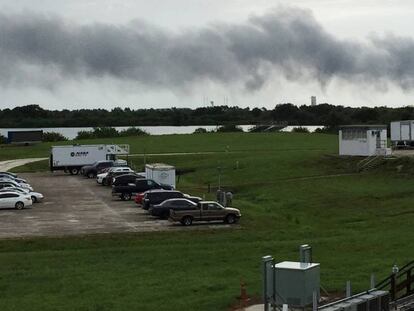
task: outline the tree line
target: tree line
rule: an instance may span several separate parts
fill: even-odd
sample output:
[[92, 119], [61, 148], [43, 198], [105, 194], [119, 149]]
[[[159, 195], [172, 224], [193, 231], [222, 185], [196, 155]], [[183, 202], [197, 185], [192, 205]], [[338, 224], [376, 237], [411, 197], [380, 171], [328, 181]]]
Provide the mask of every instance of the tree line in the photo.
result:
[[4, 128], [13, 127], [23, 128], [36, 127], [99, 127], [122, 126], [153, 126], [162, 125], [166, 126], [205, 125], [248, 124], [286, 123], [290, 125], [323, 125], [329, 127], [336, 127], [342, 124], [387, 124], [395, 120], [407, 120], [414, 119], [414, 107], [409, 106], [396, 108], [384, 107], [352, 107], [336, 106], [328, 104], [321, 104], [313, 106], [306, 105], [296, 106], [290, 103], [276, 105], [273, 109], [259, 108], [245, 108], [226, 106], [220, 106], [202, 107], [193, 109], [185, 108], [153, 109], [145, 109], [115, 108], [111, 110], [99, 109], [64, 110], [46, 110], [37, 105], [30, 105], [0, 110], [0, 127]]

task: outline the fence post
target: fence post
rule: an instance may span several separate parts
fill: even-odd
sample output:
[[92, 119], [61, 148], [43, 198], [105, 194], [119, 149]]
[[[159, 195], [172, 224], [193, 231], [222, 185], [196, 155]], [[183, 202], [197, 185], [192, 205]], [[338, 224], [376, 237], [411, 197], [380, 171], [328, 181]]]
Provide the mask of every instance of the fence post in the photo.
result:
[[269, 304], [273, 294], [269, 294], [270, 289], [269, 286], [273, 283], [269, 284], [269, 279], [268, 268], [269, 264], [273, 266], [273, 257], [269, 255], [267, 256], [262, 257], [262, 264], [263, 284], [263, 293], [264, 311], [270, 311]]
[[391, 284], [390, 293], [391, 301], [394, 301], [396, 297], [396, 275], [394, 272], [391, 276]]
[[375, 282], [376, 284], [375, 279], [375, 274], [373, 273], [371, 274], [370, 283], [370, 288], [373, 289], [374, 289], [376, 285]]
[[347, 281], [346, 284], [346, 295], [347, 299], [349, 296], [350, 298], [352, 294], [351, 285], [351, 281]]

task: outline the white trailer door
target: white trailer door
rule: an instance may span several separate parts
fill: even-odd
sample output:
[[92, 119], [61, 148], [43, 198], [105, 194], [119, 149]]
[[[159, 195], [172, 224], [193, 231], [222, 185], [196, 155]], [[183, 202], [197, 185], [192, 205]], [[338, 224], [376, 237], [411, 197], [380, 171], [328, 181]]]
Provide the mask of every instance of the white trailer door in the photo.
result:
[[391, 134], [391, 141], [400, 141], [401, 139], [401, 131], [400, 122], [391, 122], [390, 126]]
[[410, 124], [401, 124], [401, 140], [408, 141], [410, 140]]

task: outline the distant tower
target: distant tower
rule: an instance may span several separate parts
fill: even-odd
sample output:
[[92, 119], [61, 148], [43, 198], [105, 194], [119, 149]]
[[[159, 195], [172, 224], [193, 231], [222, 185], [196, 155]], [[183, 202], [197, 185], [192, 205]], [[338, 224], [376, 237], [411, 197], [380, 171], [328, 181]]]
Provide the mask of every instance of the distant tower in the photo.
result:
[[316, 96], [311, 96], [311, 106], [315, 106], [317, 103], [317, 101]]

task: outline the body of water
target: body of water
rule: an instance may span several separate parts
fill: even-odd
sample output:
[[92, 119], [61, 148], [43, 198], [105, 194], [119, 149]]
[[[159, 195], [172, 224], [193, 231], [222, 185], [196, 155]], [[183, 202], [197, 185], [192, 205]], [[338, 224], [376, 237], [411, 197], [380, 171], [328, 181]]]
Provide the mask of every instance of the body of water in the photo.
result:
[[[190, 134], [194, 132], [197, 128], [203, 128], [208, 131], [215, 130], [216, 126], [195, 125], [197, 126], [136, 126], [145, 131], [151, 135], [157, 135], [180, 134]], [[61, 134], [67, 138], [71, 140], [75, 138], [80, 131], [92, 131], [93, 127], [61, 127], [57, 128], [0, 128], [0, 135], [7, 137], [8, 131], [38, 130], [42, 130], [45, 132], [56, 132]], [[301, 126], [307, 128], [311, 132], [315, 131], [317, 128], [321, 128], [324, 126]], [[244, 131], [248, 131], [254, 125], [239, 125]], [[283, 131], [291, 132], [293, 128], [299, 126], [288, 126], [285, 128], [281, 130]], [[122, 127], [115, 127], [118, 131], [130, 128], [131, 126], [124, 126]]]

